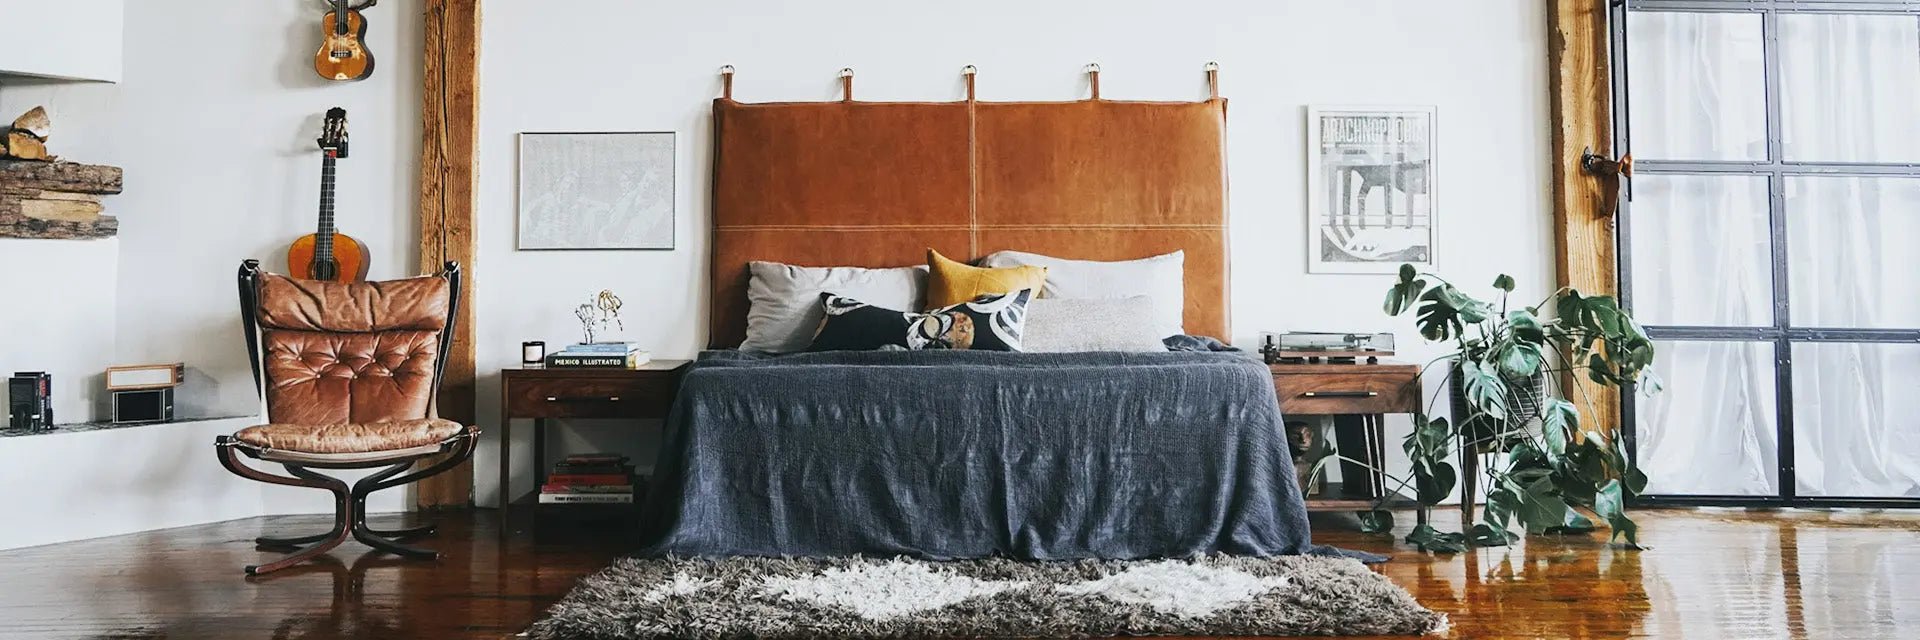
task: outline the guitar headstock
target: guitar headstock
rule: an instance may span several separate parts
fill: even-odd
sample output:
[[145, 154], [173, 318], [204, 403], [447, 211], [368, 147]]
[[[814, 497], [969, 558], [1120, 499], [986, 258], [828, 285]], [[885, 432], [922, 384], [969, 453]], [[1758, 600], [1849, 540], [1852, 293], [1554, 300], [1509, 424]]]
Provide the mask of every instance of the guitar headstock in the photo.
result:
[[336, 107], [330, 109], [325, 116], [321, 135], [317, 140], [318, 145], [321, 149], [330, 153], [335, 158], [345, 158], [348, 154], [348, 137], [346, 115], [344, 108]]

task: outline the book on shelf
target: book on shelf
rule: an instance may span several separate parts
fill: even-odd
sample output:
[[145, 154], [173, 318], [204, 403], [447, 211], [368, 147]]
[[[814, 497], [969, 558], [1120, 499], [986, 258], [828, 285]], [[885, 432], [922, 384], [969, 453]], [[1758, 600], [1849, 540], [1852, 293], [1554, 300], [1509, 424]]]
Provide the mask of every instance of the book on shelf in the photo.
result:
[[553, 465], [553, 471], [548, 475], [607, 475], [607, 473], [619, 473], [624, 476], [634, 472], [634, 465], [626, 460], [626, 455], [610, 454], [590, 454], [586, 455], [568, 455]]
[[542, 493], [592, 493], [596, 494], [619, 493], [635, 493], [635, 485], [629, 483], [601, 485], [558, 485], [550, 483], [541, 487]]
[[636, 369], [650, 362], [650, 355], [643, 350], [626, 354], [608, 353], [588, 353], [563, 351], [546, 356], [545, 365], [550, 368], [597, 368], [620, 369]]
[[544, 492], [539, 495], [539, 504], [631, 504], [635, 501], [632, 493], [548, 493]]
[[614, 485], [627, 484], [631, 482], [631, 475], [623, 470], [621, 472], [609, 473], [589, 473], [557, 472], [549, 475], [547, 483], [553, 485], [579, 485], [583, 486], [602, 485]]
[[627, 456], [614, 453], [589, 453], [585, 454], [569, 454], [554, 464], [558, 466], [564, 466], [569, 465], [576, 466], [598, 464], [625, 464], [631, 459]]
[[575, 343], [567, 346], [560, 351], [564, 353], [597, 354], [610, 354], [623, 355], [643, 351], [638, 343], [630, 342], [596, 342], [594, 343]]

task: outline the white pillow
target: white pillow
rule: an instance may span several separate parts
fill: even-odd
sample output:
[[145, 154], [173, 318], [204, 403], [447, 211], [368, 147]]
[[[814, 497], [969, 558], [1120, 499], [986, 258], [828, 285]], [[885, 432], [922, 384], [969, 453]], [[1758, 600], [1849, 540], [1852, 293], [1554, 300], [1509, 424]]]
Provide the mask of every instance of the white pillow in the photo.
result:
[[820, 296], [824, 291], [845, 296], [877, 306], [894, 309], [918, 309], [924, 294], [927, 270], [925, 266], [875, 269], [852, 267], [805, 267], [769, 262], [749, 262], [750, 277], [748, 296], [750, 304], [746, 340], [740, 345], [739, 350], [773, 353], [791, 353], [805, 351], [824, 318]]
[[1146, 352], [1167, 350], [1151, 317], [1154, 305], [1146, 295], [1114, 299], [1086, 299], [1038, 298], [1028, 303], [1022, 350], [1033, 353], [1112, 352]]
[[1151, 299], [1153, 324], [1160, 337], [1183, 334], [1184, 284], [1184, 251], [1134, 260], [1111, 262], [1066, 259], [1015, 251], [1000, 251], [985, 257], [981, 266], [993, 268], [1027, 265], [1045, 266], [1049, 269], [1041, 298], [1084, 299], [1109, 299], [1145, 296]]

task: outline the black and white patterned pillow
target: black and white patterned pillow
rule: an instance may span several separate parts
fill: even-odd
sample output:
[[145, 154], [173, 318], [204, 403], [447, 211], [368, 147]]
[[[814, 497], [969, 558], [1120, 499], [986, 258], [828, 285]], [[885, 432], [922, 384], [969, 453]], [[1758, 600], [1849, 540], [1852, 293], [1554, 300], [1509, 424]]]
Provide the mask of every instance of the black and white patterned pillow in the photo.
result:
[[875, 350], [890, 348], [914, 350], [929, 349], [962, 349], [1008, 351], [1021, 351], [1027, 306], [1033, 290], [1024, 289], [1015, 292], [982, 296], [971, 301], [923, 313], [902, 311], [873, 306], [854, 299], [829, 293], [820, 295], [825, 317], [808, 351]]

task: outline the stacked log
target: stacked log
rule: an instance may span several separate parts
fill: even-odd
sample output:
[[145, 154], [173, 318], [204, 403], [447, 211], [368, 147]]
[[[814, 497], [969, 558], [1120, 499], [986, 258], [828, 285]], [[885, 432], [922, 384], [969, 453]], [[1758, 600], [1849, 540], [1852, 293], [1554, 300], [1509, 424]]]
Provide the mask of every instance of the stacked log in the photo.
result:
[[122, 189], [122, 170], [116, 167], [65, 162], [50, 162], [15, 160], [0, 160], [0, 237], [60, 239], [104, 238], [117, 235], [118, 219], [104, 214], [100, 196], [120, 193]]

